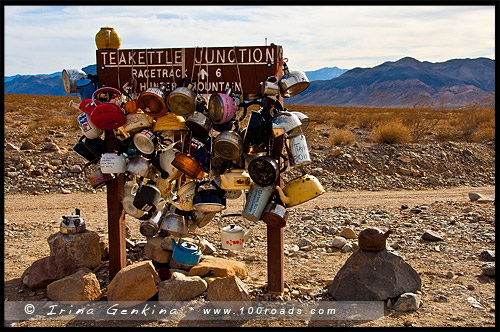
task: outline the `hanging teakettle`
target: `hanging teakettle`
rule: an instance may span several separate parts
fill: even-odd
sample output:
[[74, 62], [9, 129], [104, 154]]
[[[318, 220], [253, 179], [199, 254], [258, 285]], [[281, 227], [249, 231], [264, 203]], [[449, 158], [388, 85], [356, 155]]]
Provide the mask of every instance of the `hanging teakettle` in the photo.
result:
[[166, 86], [162, 84], [159, 88], [155, 87], [148, 88], [148, 89], [140, 94], [137, 101], [137, 105], [142, 111], [148, 115], [157, 118], [159, 118], [166, 114], [167, 108], [166, 101], [166, 94], [165, 92]]
[[209, 101], [208, 107], [210, 120], [216, 124], [221, 124], [229, 122], [234, 116], [236, 112], [236, 107], [234, 99], [230, 96], [231, 92], [231, 89], [228, 89], [225, 94], [223, 93], [216, 93], [211, 95]]
[[[214, 181], [202, 181], [197, 184], [195, 188], [195, 192], [193, 202], [193, 206], [195, 210], [207, 212], [217, 212], [221, 211], [226, 208], [226, 204], [225, 191], [219, 188]], [[199, 190], [200, 186], [207, 183], [211, 183], [214, 187], [214, 189], [209, 189]]]
[[278, 190], [280, 198], [285, 205], [288, 207], [294, 206], [319, 196], [325, 192], [323, 187], [315, 176], [306, 174], [290, 181], [286, 183], [283, 189], [278, 186], [275, 188]]
[[286, 98], [294, 96], [304, 91], [309, 87], [310, 83], [305, 73], [301, 71], [289, 71], [288, 67], [284, 61], [283, 66], [284, 75], [279, 82], [280, 87], [281, 91], [281, 95]]
[[[275, 154], [277, 155], [265, 156], [259, 156], [253, 159], [248, 165], [248, 172], [252, 180], [257, 184], [261, 186], [270, 186], [276, 182], [280, 175], [282, 173], [286, 170], [287, 166], [287, 158], [282, 154]], [[280, 169], [279, 157], [283, 159], [283, 167]]]
[[196, 109], [196, 94], [193, 90], [193, 84], [184, 78], [181, 82], [187, 84], [187, 87], [182, 86], [177, 88], [168, 95], [166, 100], [168, 109], [177, 115], [184, 116], [188, 116], [193, 113]]

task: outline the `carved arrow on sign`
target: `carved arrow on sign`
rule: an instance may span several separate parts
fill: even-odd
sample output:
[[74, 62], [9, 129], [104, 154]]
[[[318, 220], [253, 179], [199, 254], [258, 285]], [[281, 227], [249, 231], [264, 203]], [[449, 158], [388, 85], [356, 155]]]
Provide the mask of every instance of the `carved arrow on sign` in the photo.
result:
[[208, 77], [209, 75], [207, 74], [209, 73], [204, 70], [206, 69], [202, 69], [198, 74], [198, 76], [201, 76], [201, 79], [204, 80], [206, 75]]

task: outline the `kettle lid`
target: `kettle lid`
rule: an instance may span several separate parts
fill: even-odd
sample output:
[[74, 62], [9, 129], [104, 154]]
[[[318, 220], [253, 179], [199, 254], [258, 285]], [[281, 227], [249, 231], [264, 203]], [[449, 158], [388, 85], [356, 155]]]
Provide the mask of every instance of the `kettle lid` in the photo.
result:
[[237, 233], [245, 230], [241, 227], [234, 224], [229, 224], [231, 225], [222, 228], [223, 231], [229, 233]]
[[197, 245], [190, 242], [185, 241], [180, 244], [180, 245], [184, 250], [189, 251], [195, 252], [198, 251], [198, 247]]

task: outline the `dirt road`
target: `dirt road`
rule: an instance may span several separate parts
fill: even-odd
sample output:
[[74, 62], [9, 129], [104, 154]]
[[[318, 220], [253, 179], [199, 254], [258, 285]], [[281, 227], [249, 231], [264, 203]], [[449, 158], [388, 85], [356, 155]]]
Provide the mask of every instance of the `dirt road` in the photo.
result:
[[[407, 190], [359, 191], [328, 192], [308, 202], [301, 204], [297, 208], [306, 209], [313, 209], [317, 206], [322, 207], [330, 207], [339, 206], [352, 207], [375, 206], [398, 207], [404, 204], [411, 206], [430, 204], [436, 201], [468, 201], [468, 192], [476, 192], [491, 198], [495, 198], [495, 186], [477, 188], [469, 187], [457, 187], [448, 189], [411, 191]], [[43, 216], [44, 220], [35, 221], [54, 220], [60, 221], [62, 215], [70, 214], [74, 208], [80, 208], [86, 221], [106, 219], [106, 192], [99, 192], [95, 194], [81, 193], [66, 194], [32, 195], [23, 194], [13, 195], [9, 194], [5, 195], [5, 218], [9, 221], [32, 221]], [[228, 200], [230, 213], [237, 210], [240, 200]]]

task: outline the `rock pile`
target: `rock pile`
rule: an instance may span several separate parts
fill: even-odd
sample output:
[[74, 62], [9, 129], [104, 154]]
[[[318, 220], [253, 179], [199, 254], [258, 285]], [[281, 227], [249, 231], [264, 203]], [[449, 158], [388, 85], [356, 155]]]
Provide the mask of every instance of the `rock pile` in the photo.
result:
[[[353, 189], [363, 190], [444, 188], [461, 185], [472, 186], [495, 185], [495, 153], [494, 146], [474, 143], [456, 143], [452, 142], [427, 144], [397, 145], [398, 146], [379, 144], [363, 147], [355, 145], [338, 147], [332, 150], [327, 144], [313, 140], [309, 147], [312, 161], [311, 165], [302, 167], [302, 171], [317, 177], [327, 191], [339, 191]], [[70, 149], [77, 137], [69, 137], [59, 138], [57, 142], [53, 142], [59, 133], [54, 133], [46, 139], [51, 141], [39, 144], [34, 144], [28, 140], [20, 142], [11, 139], [6, 135], [4, 166], [5, 181], [4, 186], [5, 193], [69, 193], [77, 191], [94, 192], [88, 183], [82, 168], [86, 161]], [[292, 168], [284, 174], [285, 182], [303, 174], [300, 170]]]

